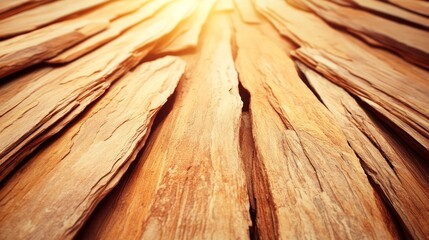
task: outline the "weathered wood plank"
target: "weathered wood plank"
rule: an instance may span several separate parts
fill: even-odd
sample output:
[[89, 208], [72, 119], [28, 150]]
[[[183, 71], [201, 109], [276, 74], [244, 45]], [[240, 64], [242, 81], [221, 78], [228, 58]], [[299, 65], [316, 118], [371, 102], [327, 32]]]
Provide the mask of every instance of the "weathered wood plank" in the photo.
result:
[[76, 116], [89, 104], [104, 92], [114, 81], [139, 63], [153, 47], [153, 42], [171, 32], [182, 19], [180, 14], [171, 14], [167, 16], [163, 14], [155, 17], [136, 26], [115, 40], [70, 64], [59, 67], [36, 79], [29, 81], [16, 95], [9, 99], [0, 96], [0, 145], [0, 180], [4, 178], [19, 162], [45, 140], [60, 130]]
[[398, 217], [403, 224], [408, 233], [415, 239], [423, 239], [429, 235], [429, 229], [425, 226], [429, 226], [429, 184], [428, 171], [419, 163], [423, 160], [411, 152], [404, 146], [397, 141], [394, 136], [386, 130], [383, 130], [377, 122], [359, 106], [355, 99], [344, 90], [302, 64], [299, 64], [299, 68], [303, 71], [309, 82], [318, 95], [334, 116], [342, 128], [347, 138], [350, 145], [363, 162], [362, 164], [367, 174], [380, 189], [379, 191], [386, 200], [390, 203]]
[[14, 15], [18, 13], [38, 6], [49, 2], [55, 1], [57, 0], [0, 0], [0, 19], [1, 19]]
[[[317, 99], [300, 79], [290, 58], [276, 45], [254, 28], [236, 22], [236, 41], [238, 49], [236, 63], [241, 83], [250, 93], [250, 109], [253, 133], [258, 160], [256, 169], [260, 171], [259, 178], [254, 179], [257, 208], [257, 220], [258, 232], [262, 238], [339, 238], [344, 239], [367, 238], [376, 238], [391, 239], [396, 237], [395, 233], [390, 232], [388, 219], [379, 208], [374, 192], [354, 152], [348, 145], [345, 137], [328, 111]], [[259, 206], [258, 201], [264, 204]]]
[[58, 0], [17, 14], [7, 18], [0, 20], [0, 38], [10, 37], [13, 36], [31, 31], [47, 25], [69, 15], [91, 8], [106, 2], [108, 0]]
[[426, 1], [417, 1], [399, 0], [385, 0], [388, 2], [400, 7], [419, 14], [429, 17], [429, 3]]
[[[53, 58], [46, 62], [57, 64], [57, 63], [61, 64], [70, 62], [84, 55], [105, 44], [119, 36], [132, 27], [138, 24], [143, 21], [148, 19], [156, 14], [158, 10], [171, 0], [157, 0], [151, 2], [144, 6], [134, 13], [128, 15], [116, 20], [111, 23], [108, 29], [97, 35], [80, 43], [65, 51]], [[181, 12], [179, 8], [179, 13]]]
[[189, 49], [196, 48], [203, 26], [206, 22], [211, 11], [215, 3], [215, 0], [207, 0], [203, 1], [198, 1], [198, 5], [193, 14], [179, 25], [174, 31], [158, 43], [154, 51], [155, 54], [161, 54], [177, 52], [183, 51]]
[[47, 27], [25, 34], [0, 42], [0, 78], [4, 77], [30, 66], [39, 63], [56, 55], [65, 49], [107, 28], [109, 24], [109, 21], [93, 20], [72, 20], [51, 25]]
[[429, 36], [429, 32], [389, 20], [367, 12], [346, 7], [343, 7], [325, 0], [304, 0], [308, 7], [328, 22], [342, 27], [348, 31], [357, 35], [368, 41], [377, 45], [394, 51], [409, 61], [423, 67], [429, 68], [429, 46], [428, 42]]
[[97, 204], [117, 183], [144, 144], [156, 113], [173, 92], [185, 68], [185, 63], [174, 56], [165, 58], [144, 64], [123, 78], [88, 112], [51, 145], [40, 152], [0, 190], [0, 238], [5, 239], [26, 239], [30, 238], [43, 239], [71, 239], [76, 233]]
[[261, 1], [257, 0], [258, 9], [272, 21], [282, 34], [304, 47], [296, 52], [296, 57], [305, 62], [332, 81], [341, 86], [349, 92], [365, 101], [384, 117], [385, 122], [393, 125], [395, 130], [408, 139], [411, 145], [424, 154], [429, 154], [429, 110], [426, 106], [429, 101], [429, 86], [427, 81], [429, 73], [410, 64], [399, 57], [384, 51], [371, 47], [356, 39], [334, 29], [313, 14], [296, 9], [279, 0], [269, 0]]
[[239, 153], [239, 130], [242, 103], [239, 96], [237, 74], [234, 68], [230, 43], [231, 32], [226, 15], [214, 15], [209, 21], [202, 34], [201, 42], [195, 54], [185, 56], [188, 63], [185, 76], [179, 84], [169, 112], [151, 136], [141, 158], [129, 178], [94, 216], [82, 238], [87, 239], [104, 239], [113, 236], [122, 239], [152, 239], [156, 238], [199, 239], [248, 239], [248, 229], [250, 224], [248, 199], [246, 187], [246, 181]]

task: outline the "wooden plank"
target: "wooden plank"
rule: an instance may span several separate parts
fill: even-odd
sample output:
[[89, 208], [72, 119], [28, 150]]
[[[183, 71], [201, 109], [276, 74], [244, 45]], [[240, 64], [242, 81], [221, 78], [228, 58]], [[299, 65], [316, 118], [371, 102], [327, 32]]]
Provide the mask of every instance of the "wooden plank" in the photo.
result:
[[124, 77], [78, 122], [69, 129], [51, 145], [40, 152], [0, 190], [0, 235], [3, 240], [14, 236], [21, 239], [35, 238], [40, 239], [72, 239], [76, 233], [98, 203], [117, 183], [144, 144], [156, 113], [173, 92], [185, 68], [185, 63], [176, 57], [167, 57], [153, 62], [146, 63]]
[[255, 9], [251, 0], [234, 0], [235, 6], [238, 10], [240, 14], [242, 21], [246, 23], [253, 24], [251, 23], [255, 24], [260, 23], [260, 19], [258, 14]]
[[385, 2], [374, 0], [351, 0], [356, 6], [388, 16], [397, 19], [402, 23], [405, 22], [411, 24], [416, 25], [427, 30], [429, 29], [429, 18], [410, 12], [399, 7]]
[[426, 43], [429, 38], [429, 32], [411, 27], [403, 24], [394, 22], [389, 20], [367, 12], [346, 7], [343, 7], [325, 0], [305, 0], [306, 4], [317, 14], [327, 21], [333, 24], [338, 25], [372, 43], [375, 43], [379, 46], [387, 48], [397, 53], [409, 61], [422, 67], [429, 68], [429, 45]]
[[[120, 37], [106, 45], [68, 65], [56, 68], [47, 74], [28, 82], [24, 88], [12, 98], [7, 99], [0, 95], [0, 101], [4, 104], [0, 105], [0, 181], [4, 178], [21, 160], [47, 139], [60, 130], [75, 117], [89, 104], [101, 95], [114, 81], [136, 65], [153, 47], [152, 43], [172, 31], [181, 20], [182, 14], [170, 14], [166, 12], [136, 26]], [[181, 9], [185, 11], [186, 7]]]
[[[238, 48], [236, 63], [241, 82], [250, 94], [250, 109], [253, 133], [258, 159], [257, 167], [264, 181], [254, 183], [257, 207], [257, 219], [258, 233], [261, 238], [279, 238], [283, 239], [296, 238], [376, 238], [391, 239], [396, 237], [395, 233], [390, 232], [388, 219], [379, 208], [379, 204], [357, 157], [348, 145], [345, 137], [334, 119], [300, 79], [290, 58], [276, 45], [254, 28], [236, 22], [236, 41]], [[265, 203], [261, 206], [258, 202]]]
[[108, 200], [95, 214], [83, 235], [78, 237], [85, 239], [104, 239], [112, 236], [122, 239], [188, 238], [199, 239], [248, 239], [248, 229], [250, 221], [248, 212], [249, 208], [244, 173], [239, 153], [239, 129], [242, 103], [238, 93], [238, 81], [232, 57], [230, 42], [231, 33], [226, 15], [214, 15], [209, 21], [202, 34], [201, 42], [195, 54], [186, 56], [187, 66], [185, 74], [178, 87], [169, 112], [151, 136], [141, 158], [129, 178]]
[[422, 15], [425, 16], [429, 17], [429, 3], [426, 1], [418, 1], [398, 0], [385, 0], [388, 2], [405, 9]]
[[368, 46], [360, 41], [335, 30], [313, 14], [299, 10], [289, 6], [282, 1], [275, 0], [257, 1], [258, 9], [271, 20], [283, 35], [288, 37], [300, 45], [306, 47], [297, 51], [295, 56], [312, 66], [330, 80], [341, 86], [349, 92], [365, 101], [384, 117], [385, 122], [392, 125], [403, 137], [407, 138], [411, 146], [424, 154], [429, 154], [429, 111], [426, 106], [429, 101], [429, 87], [427, 83], [429, 73], [412, 65], [395, 55]]
[[215, 3], [215, 0], [206, 0], [204, 1], [199, 1], [198, 5], [191, 16], [185, 20], [170, 34], [158, 43], [154, 51], [155, 54], [163, 54], [183, 51], [189, 49], [196, 48], [198, 43], [200, 34], [202, 30], [203, 26], [206, 22], [209, 15]]
[[60, 19], [70, 15], [96, 6], [106, 2], [108, 0], [93, 0], [89, 1], [85, 0], [58, 0], [29, 10], [24, 12], [19, 13], [5, 19], [0, 20], [0, 38], [12, 37], [13, 36], [31, 31], [43, 27]]
[[0, 19], [2, 19], [16, 14], [21, 12], [41, 5], [47, 3], [57, 0], [12, 0], [14, 1], [8, 0], [0, 0]]
[[[112, 22], [109, 28], [105, 31], [65, 51], [54, 58], [48, 60], [49, 63], [60, 64], [67, 63], [77, 59], [82, 56], [105, 44], [119, 36], [132, 27], [149, 18], [156, 14], [158, 10], [171, 0], [158, 0], [156, 1], [152, 1], [146, 5], [142, 7], [136, 12], [131, 14]], [[168, 12], [171, 10], [166, 10], [163, 12]], [[178, 13], [183, 12], [179, 10]]]
[[109, 21], [95, 20], [72, 20], [51, 25], [47, 27], [22, 35], [0, 42], [0, 78], [11, 74], [35, 64], [39, 63], [56, 55], [65, 49], [101, 31], [107, 28], [109, 24]]
[[392, 207], [407, 231], [414, 239], [423, 239], [429, 235], [429, 229], [425, 226], [429, 225], [429, 186], [428, 172], [420, 165], [421, 157], [417, 156], [408, 150], [406, 146], [400, 144], [392, 135], [388, 130], [381, 128], [379, 123], [362, 109], [353, 97], [344, 90], [302, 64], [299, 64], [299, 68], [303, 71], [309, 82], [318, 95], [334, 116], [342, 128], [347, 138], [350, 145], [363, 162], [363, 166], [367, 174], [380, 189], [379, 191]]

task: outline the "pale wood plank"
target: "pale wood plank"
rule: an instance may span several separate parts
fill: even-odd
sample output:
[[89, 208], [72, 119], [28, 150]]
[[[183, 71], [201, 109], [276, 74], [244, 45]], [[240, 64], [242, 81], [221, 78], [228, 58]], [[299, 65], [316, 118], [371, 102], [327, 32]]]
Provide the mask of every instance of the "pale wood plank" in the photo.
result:
[[199, 1], [197, 6], [193, 14], [181, 23], [174, 31], [159, 42], [154, 50], [154, 54], [163, 54], [183, 51], [196, 48], [199, 41], [200, 34], [205, 23], [215, 3], [215, 0], [206, 0], [204, 1]]
[[109, 21], [93, 20], [72, 20], [51, 25], [47, 27], [22, 35], [0, 42], [0, 78], [9, 75], [32, 65], [39, 63], [56, 55], [65, 49], [107, 28], [109, 24]]
[[5, 19], [0, 20], [0, 38], [9, 37], [28, 32], [47, 25], [69, 15], [91, 8], [106, 2], [108, 0], [58, 0], [29, 10], [24, 12], [19, 13]]
[[[105, 31], [65, 51], [54, 58], [47, 61], [50, 63], [61, 64], [70, 62], [90, 52], [124, 33], [132, 27], [143, 21], [150, 19], [153, 16], [164, 6], [172, 0], [156, 0], [150, 2], [142, 7], [136, 12], [112, 22], [109, 28]], [[177, 15], [183, 14], [186, 17], [189, 13], [188, 6], [180, 5], [180, 0], [179, 3], [174, 4], [167, 9], [163, 10], [160, 15], [164, 14], [165, 15], [170, 14], [173, 8], [177, 8]]]
[[142, 65], [119, 81], [100, 101], [75, 124], [51, 145], [40, 152], [0, 190], [0, 238], [5, 239], [11, 238], [18, 239], [36, 238], [41, 239], [72, 239], [81, 226], [100, 200], [115, 186], [139, 151], [144, 145], [154, 118], [160, 108], [167, 100], [168, 96], [172, 94], [185, 68], [185, 63], [176, 57], [166, 57]]

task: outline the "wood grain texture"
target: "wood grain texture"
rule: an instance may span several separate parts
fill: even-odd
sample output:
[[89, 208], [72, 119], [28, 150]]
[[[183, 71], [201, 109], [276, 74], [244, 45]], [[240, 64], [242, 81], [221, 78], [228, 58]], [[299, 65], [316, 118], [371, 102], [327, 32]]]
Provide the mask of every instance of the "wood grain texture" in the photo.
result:
[[249, 208], [245, 177], [239, 151], [239, 131], [242, 102], [239, 97], [237, 74], [234, 69], [230, 43], [231, 32], [226, 16], [214, 15], [203, 32], [201, 42], [196, 53], [185, 57], [188, 63], [186, 72], [178, 87], [169, 112], [151, 136], [141, 158], [128, 179], [95, 214], [82, 239], [104, 239], [114, 235], [122, 239], [152, 239], [156, 238], [199, 239], [247, 239], [250, 220], [248, 212]]
[[4, 38], [9, 37], [28, 32], [47, 25], [67, 16], [87, 9], [101, 4], [106, 2], [108, 0], [93, 0], [89, 1], [85, 0], [59, 0], [49, 3], [45, 4], [30, 10], [22, 12], [7, 18], [0, 20], [0, 38]]
[[[354, 95], [360, 97], [384, 117], [386, 123], [393, 125], [396, 130], [410, 141], [410, 145], [424, 154], [429, 154], [429, 112], [426, 106], [429, 101], [429, 86], [427, 80], [429, 76], [428, 72], [419, 68], [390, 53], [373, 48], [354, 38], [334, 29], [313, 14], [296, 9], [278, 0], [271, 0], [261, 1], [257, 0], [258, 9], [278, 28], [281, 33], [303, 47], [296, 52], [295, 56], [310, 65], [319, 72]], [[280, 14], [285, 11], [289, 14]]]
[[216, 1], [214, 0], [207, 0], [205, 1], [200, 1], [196, 3], [197, 6], [192, 15], [186, 19], [170, 34], [158, 43], [154, 51], [155, 54], [163, 54], [183, 51], [196, 48], [198, 44], [201, 31], [208, 18], [209, 15]]
[[427, 204], [429, 201], [429, 186], [428, 169], [421, 165], [422, 158], [414, 154], [392, 137], [388, 130], [379, 124], [359, 106], [355, 99], [344, 90], [302, 64], [299, 64], [299, 68], [303, 71], [309, 82], [315, 91], [334, 116], [337, 121], [342, 128], [347, 138], [350, 145], [363, 162], [363, 166], [366, 172], [372, 180], [381, 190], [382, 195], [390, 203], [398, 217], [403, 224], [408, 233], [415, 239], [424, 239], [428, 234], [429, 208]]
[[82, 120], [76, 123], [51, 145], [40, 152], [0, 190], [0, 235], [2, 239], [26, 239], [30, 238], [71, 239], [97, 204], [117, 183], [144, 144], [156, 113], [167, 100], [168, 96], [172, 94], [185, 68], [185, 63], [177, 58], [167, 57], [152, 62], [146, 63], [124, 77], [88, 112], [83, 116]]
[[16, 14], [21, 12], [38, 6], [49, 2], [55, 1], [57, 0], [0, 0], [0, 19], [2, 19]]
[[134, 26], [154, 16], [160, 8], [167, 4], [169, 0], [158, 0], [156, 1], [152, 1], [138, 9], [138, 11], [125, 16], [112, 22], [109, 26], [109, 28], [101, 33], [82, 42], [65, 51], [53, 58], [47, 61], [47, 62], [55, 64], [62, 64], [70, 62], [79, 58], [114, 39], [122, 34]]
[[31, 80], [19, 93], [9, 99], [0, 96], [1, 105], [0, 110], [0, 180], [4, 178], [20, 161], [38, 146], [60, 130], [87, 106], [97, 98], [117, 79], [140, 62], [153, 47], [153, 42], [172, 31], [181, 19], [177, 14], [175, 20], [163, 18], [155, 18], [150, 21], [141, 23], [117, 39], [70, 64], [59, 67], [35, 80]]
[[429, 17], [429, 3], [426, 1], [417, 1], [399, 0], [384, 0], [390, 3], [410, 11], [413, 12]]
[[384, 2], [376, 0], [350, 0], [351, 5], [349, 6], [352, 7], [357, 6], [366, 10], [374, 12], [378, 14], [387, 16], [396, 19], [401, 23], [406, 23], [418, 26], [427, 30], [429, 29], [429, 18], [413, 13], [394, 5]]
[[[236, 22], [236, 41], [238, 49], [236, 64], [241, 83], [251, 93], [250, 109], [253, 133], [258, 160], [257, 169], [264, 172], [258, 173], [266, 180], [256, 183], [257, 220], [258, 232], [262, 238], [339, 238], [344, 239], [367, 238], [376, 238], [391, 239], [397, 237], [390, 230], [388, 220], [379, 208], [374, 192], [353, 150], [349, 147], [341, 129], [337, 126], [335, 120], [299, 78], [292, 61], [281, 49], [255, 29]], [[260, 206], [258, 202], [266, 203]]]
[[343, 7], [325, 0], [305, 0], [305, 3], [317, 14], [327, 21], [333, 24], [338, 25], [355, 34], [361, 37], [365, 40], [369, 39], [369, 43], [376, 43], [378, 46], [387, 48], [397, 53], [409, 61], [423, 67], [429, 68], [429, 47], [428, 42], [429, 36], [429, 32], [391, 21], [367, 12], [346, 7]]
[[25, 34], [0, 42], [0, 77], [4, 77], [11, 74], [35, 64], [39, 63], [56, 55], [65, 49], [107, 28], [109, 24], [109, 21], [94, 20], [76, 21], [73, 20], [59, 23]]

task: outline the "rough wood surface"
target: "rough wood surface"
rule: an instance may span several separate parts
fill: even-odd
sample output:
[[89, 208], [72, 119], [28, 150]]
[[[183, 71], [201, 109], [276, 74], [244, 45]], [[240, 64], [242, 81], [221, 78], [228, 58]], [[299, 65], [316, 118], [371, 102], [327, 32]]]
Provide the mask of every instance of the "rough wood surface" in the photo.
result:
[[[142, 7], [136, 12], [123, 17], [112, 22], [107, 30], [87, 40], [82, 42], [63, 52], [54, 58], [51, 59], [47, 62], [52, 63], [59, 63], [61, 64], [70, 62], [84, 55], [105, 44], [119, 36], [127, 30], [134, 26], [151, 17], [156, 14], [157, 11], [170, 0], [158, 0], [156, 1], [152, 1], [146, 5]], [[180, 12], [180, 8], [178, 11]]]
[[181, 19], [179, 14], [174, 18], [154, 18], [150, 21], [141, 23], [125, 34], [101, 48], [79, 59], [68, 65], [56, 68], [47, 74], [29, 82], [19, 93], [9, 99], [0, 96], [0, 101], [3, 103], [0, 108], [0, 180], [4, 178], [19, 162], [45, 140], [57, 132], [69, 122], [89, 104], [101, 95], [112, 82], [137, 65], [152, 48], [151, 43], [171, 32]]
[[18, 13], [35, 7], [52, 1], [57, 1], [55, 0], [0, 0], [0, 19], [2, 19]]
[[213, 16], [202, 36], [201, 43], [195, 54], [186, 56], [188, 64], [185, 77], [181, 80], [171, 106], [171, 110], [152, 135], [143, 154], [131, 175], [117, 191], [95, 215], [82, 239], [103, 239], [113, 236], [123, 239], [152, 239], [156, 238], [201, 239], [247, 239], [250, 222], [245, 177], [239, 153], [239, 131], [242, 102], [239, 97], [237, 74], [234, 69], [230, 43], [231, 32], [228, 27], [226, 16]]
[[65, 49], [107, 28], [109, 24], [109, 21], [93, 20], [76, 21], [72, 20], [51, 25], [35, 31], [0, 42], [0, 77], [4, 77], [35, 64], [39, 63], [56, 55]]
[[429, 4], [427, 1], [415, 0], [417, 1], [401, 0], [385, 0], [388, 2], [413, 12], [429, 17]]
[[197, 47], [199, 39], [200, 34], [205, 23], [216, 1], [214, 0], [207, 0], [203, 1], [199, 1], [197, 7], [192, 15], [180, 24], [170, 35], [165, 37], [164, 40], [159, 42], [153, 52], [157, 54], [177, 52], [183, 51], [189, 49], [193, 49]]
[[428, 171], [419, 163], [420, 158], [414, 154], [396, 140], [389, 135], [388, 131], [377, 123], [373, 118], [362, 109], [352, 96], [342, 89], [304, 65], [300, 63], [299, 68], [303, 71], [309, 82], [315, 91], [334, 116], [344, 132], [350, 145], [363, 162], [363, 166], [366, 172], [372, 180], [380, 189], [385, 199], [390, 203], [398, 217], [403, 224], [408, 233], [415, 239], [423, 239], [429, 235], [428, 229], [429, 221], [429, 184]]
[[76, 13], [101, 4], [108, 0], [58, 0], [17, 14], [7, 18], [0, 20], [0, 38], [9, 37], [28, 32], [47, 25], [69, 15]]
[[429, 68], [429, 46], [428, 42], [429, 36], [429, 32], [391, 21], [367, 12], [346, 7], [343, 7], [325, 0], [305, 0], [306, 4], [316, 13], [328, 22], [338, 25], [359, 36], [371, 43], [375, 43], [379, 46], [387, 48], [399, 54], [409, 61], [423, 67]]
[[[266, 182], [254, 182], [256, 190], [258, 232], [262, 238], [339, 238], [344, 239], [367, 238], [376, 238], [391, 239], [397, 237], [390, 231], [387, 219], [379, 208], [374, 192], [356, 156], [347, 143], [341, 129], [336, 124], [335, 120], [299, 78], [292, 61], [282, 50], [256, 30], [248, 26], [243, 25], [236, 21], [236, 41], [238, 50], [236, 64], [242, 84], [251, 94], [250, 108], [254, 140], [259, 163], [257, 165]], [[273, 204], [259, 205], [259, 201]], [[259, 190], [265, 194], [259, 195]]]
[[[303, 61], [315, 68], [330, 80], [335, 82], [354, 95], [360, 97], [384, 117], [386, 122], [393, 125], [395, 129], [410, 141], [412, 146], [424, 154], [429, 154], [429, 111], [426, 106], [429, 101], [429, 86], [427, 82], [429, 75], [427, 71], [417, 68], [394, 55], [371, 47], [336, 30], [329, 26], [313, 14], [293, 8], [282, 1], [277, 0], [257, 1], [258, 9], [273, 22], [280, 32], [300, 45], [305, 47], [298, 50], [295, 55]], [[281, 12], [289, 12], [282, 16]]]
[[379, 14], [386, 15], [384, 16], [392, 17], [402, 23], [405, 22], [411, 24], [416, 25], [423, 28], [427, 30], [429, 29], [429, 18], [413, 13], [394, 5], [384, 2], [376, 0], [348, 0], [353, 4], [349, 7], [357, 6], [369, 11], [373, 11]]
[[168, 96], [172, 94], [184, 70], [185, 65], [183, 61], [173, 57], [167, 57], [152, 62], [146, 63], [124, 77], [88, 112], [83, 116], [82, 120], [75, 124], [49, 147], [40, 152], [0, 190], [0, 238], [5, 239], [26, 239], [30, 238], [71, 239], [97, 204], [117, 183], [144, 144], [156, 113], [167, 100]]

